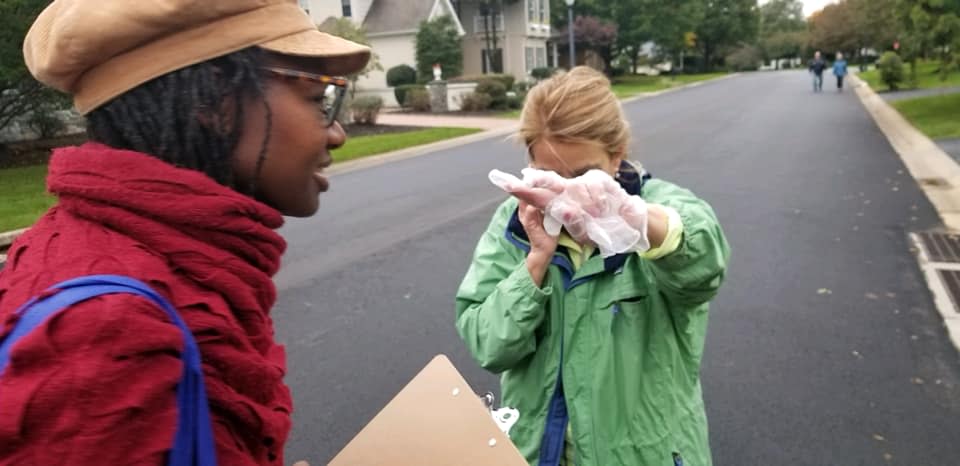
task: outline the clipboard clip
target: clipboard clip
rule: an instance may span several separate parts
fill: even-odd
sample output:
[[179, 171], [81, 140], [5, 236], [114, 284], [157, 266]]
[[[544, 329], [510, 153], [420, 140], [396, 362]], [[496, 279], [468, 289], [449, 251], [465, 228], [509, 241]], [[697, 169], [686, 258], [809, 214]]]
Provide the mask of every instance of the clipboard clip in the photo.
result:
[[481, 400], [490, 413], [494, 421], [502, 432], [509, 438], [509, 432], [519, 419], [520, 415], [519, 410], [508, 407], [502, 407], [498, 409], [494, 409], [495, 401], [495, 397], [493, 393], [489, 391], [480, 396]]

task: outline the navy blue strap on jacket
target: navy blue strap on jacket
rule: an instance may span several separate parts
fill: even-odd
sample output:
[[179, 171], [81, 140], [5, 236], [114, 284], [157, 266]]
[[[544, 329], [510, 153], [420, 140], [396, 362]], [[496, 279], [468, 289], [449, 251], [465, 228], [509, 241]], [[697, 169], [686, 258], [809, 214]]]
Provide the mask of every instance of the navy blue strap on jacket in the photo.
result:
[[169, 466], [215, 466], [216, 462], [211, 420], [203, 378], [199, 349], [191, 333], [172, 305], [144, 283], [128, 277], [112, 275], [90, 275], [62, 282], [50, 288], [39, 297], [33, 298], [16, 311], [20, 316], [11, 333], [0, 342], [0, 376], [9, 363], [10, 351], [15, 343], [54, 314], [86, 300], [108, 294], [125, 293], [137, 295], [152, 301], [166, 312], [173, 323], [180, 329], [184, 336], [184, 347], [181, 357], [183, 361], [183, 373], [177, 388], [178, 422], [172, 450], [169, 459]]

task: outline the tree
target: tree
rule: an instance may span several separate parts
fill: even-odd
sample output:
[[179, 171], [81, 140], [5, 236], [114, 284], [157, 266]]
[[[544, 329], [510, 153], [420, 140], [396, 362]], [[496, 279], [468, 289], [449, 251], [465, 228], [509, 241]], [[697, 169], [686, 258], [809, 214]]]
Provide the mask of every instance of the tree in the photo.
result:
[[425, 77], [428, 81], [432, 75], [433, 64], [440, 64], [443, 76], [450, 78], [462, 75], [463, 59], [460, 35], [453, 19], [449, 16], [441, 16], [432, 20], [422, 22], [416, 36], [416, 52], [417, 72], [422, 81]]
[[811, 16], [809, 23], [810, 37], [810, 47], [826, 52], [843, 52], [850, 54], [858, 49], [860, 45], [854, 17], [854, 12], [849, 1], [843, 1], [839, 3], [829, 5], [816, 14]]
[[779, 69], [780, 59], [800, 57], [807, 42], [806, 31], [807, 27], [803, 12], [803, 4], [796, 0], [772, 0], [760, 6], [759, 15], [760, 20], [758, 44], [764, 60], [775, 60]]
[[2, 0], [0, 4], [0, 130], [9, 125], [15, 118], [38, 112], [54, 111], [67, 106], [67, 100], [65, 96], [42, 85], [31, 76], [24, 63], [22, 50], [24, 38], [29, 27], [42, 10], [50, 3], [46, 0]]
[[[358, 43], [369, 46], [370, 44], [363, 27], [355, 25], [351, 19], [343, 17], [338, 18], [330, 17], [318, 27], [321, 31]], [[356, 89], [356, 83], [360, 77], [368, 76], [373, 71], [382, 71], [383, 68], [380, 63], [379, 56], [375, 53], [371, 53], [371, 57], [365, 68], [359, 72], [349, 75], [348, 78], [351, 82], [351, 98], [354, 94]]]
[[[606, 71], [611, 68], [610, 64], [613, 57], [613, 47], [617, 38], [617, 27], [614, 23], [591, 16], [578, 16], [574, 23], [574, 39], [578, 48], [582, 50], [591, 50], [595, 52], [603, 59]], [[566, 27], [558, 39], [558, 45], [565, 47], [568, 43], [568, 31]]]
[[712, 69], [716, 57], [723, 56], [724, 52], [740, 44], [749, 43], [755, 40], [759, 26], [759, 13], [756, 0], [706, 0], [704, 20], [695, 30], [697, 37], [697, 45], [703, 57], [703, 69], [708, 70]]
[[945, 79], [956, 59], [960, 43], [960, 0], [898, 0], [896, 11], [903, 27], [904, 55], [911, 65], [911, 80], [916, 81], [916, 59], [935, 53], [941, 60], [941, 78]]

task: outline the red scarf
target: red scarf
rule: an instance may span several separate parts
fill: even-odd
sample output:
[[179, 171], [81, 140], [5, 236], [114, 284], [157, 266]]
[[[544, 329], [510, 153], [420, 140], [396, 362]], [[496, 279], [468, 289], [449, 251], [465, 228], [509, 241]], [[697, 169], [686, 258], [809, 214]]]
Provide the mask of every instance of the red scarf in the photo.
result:
[[[221, 464], [279, 464], [290, 424], [291, 398], [282, 380], [285, 369], [284, 349], [274, 342], [270, 309], [277, 295], [271, 276], [277, 271], [286, 242], [273, 230], [281, 226], [284, 218], [273, 209], [221, 185], [200, 172], [177, 168], [151, 156], [92, 143], [56, 150], [50, 164], [48, 186], [60, 202], [12, 246], [6, 267], [0, 273], [0, 334], [5, 335], [13, 325], [12, 312], [26, 300], [54, 283], [84, 274], [125, 274], [149, 283], [174, 304], [199, 342], [215, 428]], [[122, 464], [135, 457], [152, 458], [171, 445], [174, 424], [127, 429], [123, 422], [135, 425], [134, 414], [151, 419], [152, 397], [167, 395], [152, 385], [137, 390], [147, 380], [157, 380], [157, 387], [177, 383], [179, 366], [151, 363], [150, 355], [180, 351], [178, 329], [163, 322], [162, 312], [145, 308], [137, 298], [115, 295], [75, 306], [48, 329], [38, 328], [15, 346], [10, 366], [0, 380], [0, 463], [61, 464], [64, 453], [78, 459], [70, 464]], [[125, 351], [146, 356], [144, 368], [125, 360], [105, 369], [102, 361]], [[131, 419], [97, 426], [91, 419], [130, 408]], [[159, 425], [176, 407], [165, 403], [153, 419]], [[67, 399], [78, 392], [92, 398], [83, 403]], [[28, 363], [17, 366], [17, 353], [31, 354]], [[89, 380], [75, 375], [96, 366]], [[124, 446], [111, 457], [110, 445]], [[85, 418], [73, 420], [65, 410]], [[111, 391], [112, 383], [125, 389]], [[84, 348], [65, 347], [74, 343]]]

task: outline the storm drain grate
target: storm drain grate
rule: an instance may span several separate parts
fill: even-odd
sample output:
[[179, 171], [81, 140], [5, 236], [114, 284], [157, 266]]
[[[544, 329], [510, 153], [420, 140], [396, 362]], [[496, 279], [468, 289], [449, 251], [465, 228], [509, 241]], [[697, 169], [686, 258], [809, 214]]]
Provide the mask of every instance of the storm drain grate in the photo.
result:
[[942, 281], [946, 288], [954, 305], [954, 311], [960, 313], [960, 270], [951, 270], [937, 269], [938, 272]]
[[917, 234], [922, 241], [930, 262], [939, 262], [960, 263], [960, 235], [928, 232], [922, 232]]

